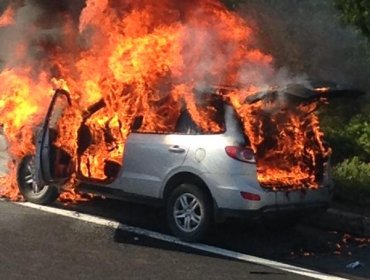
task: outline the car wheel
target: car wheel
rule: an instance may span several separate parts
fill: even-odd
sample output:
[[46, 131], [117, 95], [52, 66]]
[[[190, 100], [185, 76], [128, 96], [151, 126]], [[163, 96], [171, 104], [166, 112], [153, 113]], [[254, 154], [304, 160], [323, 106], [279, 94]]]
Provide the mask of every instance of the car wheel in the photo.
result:
[[50, 204], [58, 198], [59, 194], [58, 188], [56, 186], [48, 185], [39, 185], [36, 180], [35, 173], [35, 159], [33, 155], [26, 155], [21, 161], [18, 166], [17, 173], [17, 180], [19, 189], [24, 198], [28, 201], [33, 203], [40, 204]]
[[182, 240], [194, 242], [200, 240], [205, 234], [211, 222], [212, 203], [208, 194], [204, 191], [195, 185], [189, 184], [182, 184], [173, 191], [170, 195], [167, 202], [167, 209], [166, 213], [169, 226], [173, 233]]

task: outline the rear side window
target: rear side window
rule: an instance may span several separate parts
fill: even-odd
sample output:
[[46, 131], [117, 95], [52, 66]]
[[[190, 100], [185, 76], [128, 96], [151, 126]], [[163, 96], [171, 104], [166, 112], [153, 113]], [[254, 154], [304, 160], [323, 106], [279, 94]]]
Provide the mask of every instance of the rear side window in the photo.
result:
[[[136, 133], [151, 134], [184, 134], [188, 135], [207, 134], [219, 134], [225, 132], [225, 114], [224, 103], [220, 96], [208, 94], [203, 94], [201, 98], [200, 97], [187, 103], [184, 102], [183, 106], [179, 106], [178, 113], [174, 113], [166, 115], [160, 109], [161, 115], [142, 116], [138, 116], [135, 118], [132, 131]], [[145, 119], [147, 118], [161, 120], [161, 122], [152, 122], [152, 126], [145, 125]]]
[[200, 101], [195, 104], [195, 107], [190, 108], [186, 107], [182, 112], [176, 124], [175, 132], [182, 134], [194, 135], [199, 134], [219, 134], [225, 132], [225, 114], [224, 103], [219, 97], [211, 96]]
[[188, 111], [186, 110], [184, 110], [181, 114], [177, 122], [175, 132], [181, 134], [200, 134], [201, 132], [201, 130], [192, 119]]

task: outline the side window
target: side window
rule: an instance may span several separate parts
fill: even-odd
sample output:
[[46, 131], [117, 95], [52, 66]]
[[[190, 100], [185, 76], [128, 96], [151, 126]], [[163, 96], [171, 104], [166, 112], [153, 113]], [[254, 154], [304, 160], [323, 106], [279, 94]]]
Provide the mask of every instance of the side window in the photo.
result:
[[49, 120], [48, 127], [52, 129], [56, 129], [58, 121], [61, 117], [66, 108], [70, 105], [66, 96], [62, 94], [57, 95], [57, 96], [53, 105], [52, 111], [50, 115]]
[[69, 101], [66, 95], [60, 92], [57, 92], [49, 112], [47, 125], [49, 134], [49, 145], [48, 159], [51, 164], [50, 167], [50, 176], [53, 178], [67, 178], [70, 174], [70, 170], [71, 156], [68, 152], [68, 146], [69, 145], [65, 146], [65, 138], [68, 133], [64, 133], [63, 128], [66, 127], [63, 123], [70, 107]]
[[180, 117], [177, 123], [176, 128], [176, 132], [180, 133], [189, 134], [219, 134], [225, 132], [225, 109], [223, 100], [219, 96], [210, 94], [208, 95], [204, 95], [195, 102], [195, 106], [191, 106], [187, 107]]
[[177, 122], [175, 130], [176, 133], [183, 134], [191, 135], [194, 134], [200, 134], [201, 132], [201, 130], [195, 123], [192, 119], [188, 110], [184, 110], [181, 114]]
[[188, 135], [207, 134], [217, 134], [225, 132], [225, 112], [223, 100], [218, 96], [208, 94], [210, 95], [203, 95], [202, 98], [194, 99], [192, 103], [185, 104], [183, 107], [169, 113], [162, 113], [165, 111], [160, 111], [161, 114], [156, 114], [151, 112], [147, 115], [141, 116], [136, 116], [132, 125], [132, 132], [146, 134], [184, 134]]
[[133, 120], [131, 124], [131, 130], [133, 133], [150, 134], [171, 134], [175, 133], [174, 122], [172, 119], [163, 119], [160, 121], [154, 116], [137, 115]]

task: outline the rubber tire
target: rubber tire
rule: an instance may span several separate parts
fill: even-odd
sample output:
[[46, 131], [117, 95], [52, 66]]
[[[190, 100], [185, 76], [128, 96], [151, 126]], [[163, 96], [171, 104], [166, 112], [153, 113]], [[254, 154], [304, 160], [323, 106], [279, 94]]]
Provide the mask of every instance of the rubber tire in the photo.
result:
[[[209, 228], [212, 218], [212, 201], [208, 194], [199, 187], [193, 184], [182, 184], [175, 188], [172, 192], [169, 197], [166, 204], [166, 212], [167, 222], [173, 234], [183, 241], [191, 242], [195, 242], [200, 240], [204, 237], [206, 233]], [[203, 213], [203, 219], [201, 223], [197, 229], [193, 232], [189, 233], [182, 230], [177, 225], [175, 220], [173, 216], [173, 209], [175, 205], [176, 199], [180, 196], [185, 193], [189, 193], [195, 196], [199, 201], [202, 213]]]
[[37, 204], [46, 205], [52, 204], [59, 196], [59, 191], [57, 187], [52, 185], [48, 185], [44, 187], [40, 195], [36, 195], [31, 191], [30, 186], [26, 184], [24, 180], [25, 172], [27, 171], [27, 167], [34, 158], [34, 155], [27, 155], [22, 159], [18, 165], [17, 172], [17, 179], [18, 187], [20, 192], [27, 201]]

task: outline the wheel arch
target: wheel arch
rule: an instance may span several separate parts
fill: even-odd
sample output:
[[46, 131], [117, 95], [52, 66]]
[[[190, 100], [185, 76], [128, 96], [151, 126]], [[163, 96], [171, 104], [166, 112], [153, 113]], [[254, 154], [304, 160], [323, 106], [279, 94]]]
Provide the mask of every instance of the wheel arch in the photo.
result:
[[197, 175], [193, 173], [189, 172], [180, 172], [171, 176], [167, 181], [164, 187], [162, 196], [165, 203], [173, 190], [181, 184], [186, 183], [191, 183], [195, 185], [199, 188], [203, 190], [209, 197], [213, 205], [214, 205], [214, 199], [207, 185], [204, 180]]

